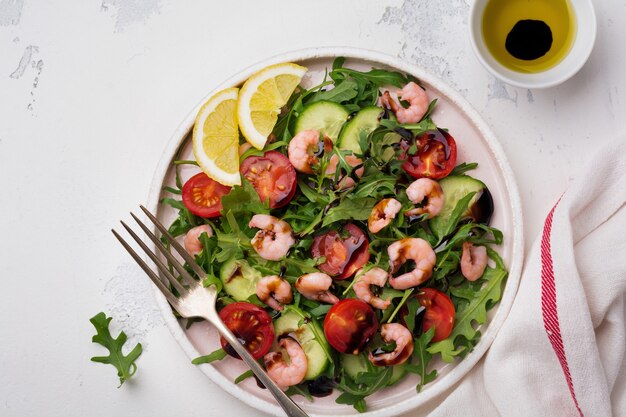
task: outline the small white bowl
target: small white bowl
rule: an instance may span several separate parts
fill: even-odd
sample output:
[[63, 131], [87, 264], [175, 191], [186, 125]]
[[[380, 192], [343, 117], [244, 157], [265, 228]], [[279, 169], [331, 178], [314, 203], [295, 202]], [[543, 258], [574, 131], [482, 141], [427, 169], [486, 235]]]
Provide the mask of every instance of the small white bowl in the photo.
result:
[[577, 73], [587, 60], [593, 48], [596, 35], [596, 17], [591, 0], [569, 0], [575, 16], [576, 24], [576, 35], [570, 50], [563, 60], [553, 67], [539, 73], [524, 73], [514, 71], [503, 66], [490, 53], [484, 41], [482, 34], [482, 19], [487, 0], [475, 0], [470, 9], [470, 20], [469, 25], [471, 44], [476, 55], [484, 67], [493, 75], [510, 85], [532, 89], [548, 88], [560, 84]]

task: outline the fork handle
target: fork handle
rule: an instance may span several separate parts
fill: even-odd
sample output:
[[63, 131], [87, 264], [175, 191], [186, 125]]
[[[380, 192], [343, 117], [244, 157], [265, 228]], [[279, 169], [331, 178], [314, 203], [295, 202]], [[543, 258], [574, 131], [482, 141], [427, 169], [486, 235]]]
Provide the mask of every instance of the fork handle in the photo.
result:
[[269, 390], [280, 405], [285, 411], [289, 417], [308, 417], [308, 415], [288, 396], [282, 390], [269, 376], [265, 371], [222, 321], [214, 310], [204, 318], [210, 322], [227, 341], [230, 345], [250, 368], [268, 390]]

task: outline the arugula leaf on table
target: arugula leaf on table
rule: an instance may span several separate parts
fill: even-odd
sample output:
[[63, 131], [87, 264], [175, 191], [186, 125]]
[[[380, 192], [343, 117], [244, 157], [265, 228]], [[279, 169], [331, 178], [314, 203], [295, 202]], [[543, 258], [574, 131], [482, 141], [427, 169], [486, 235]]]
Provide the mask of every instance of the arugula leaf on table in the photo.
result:
[[[446, 339], [432, 344], [427, 349], [429, 353], [434, 354], [439, 353], [445, 362], [451, 362], [457, 356], [461, 354], [466, 354], [475, 342], [475, 340], [480, 334], [473, 325], [480, 325], [485, 323], [487, 318], [487, 310], [500, 300], [502, 293], [503, 284], [509, 272], [496, 265], [496, 268], [487, 267], [480, 281], [484, 283], [475, 293], [471, 300], [467, 303], [457, 305], [457, 310], [455, 316], [455, 322], [451, 335]], [[461, 286], [470, 286], [475, 284], [466, 280]]]
[[124, 355], [122, 348], [127, 340], [127, 335], [121, 330], [117, 338], [113, 338], [109, 330], [109, 325], [112, 319], [111, 317], [107, 317], [104, 312], [100, 312], [90, 319], [97, 332], [92, 338], [92, 343], [97, 343], [105, 347], [109, 352], [109, 356], [96, 356], [91, 358], [91, 361], [96, 362], [113, 365], [118, 371], [117, 375], [120, 379], [120, 386], [134, 375], [137, 369], [135, 362], [142, 352], [142, 345], [139, 343], [132, 349], [128, 355]]

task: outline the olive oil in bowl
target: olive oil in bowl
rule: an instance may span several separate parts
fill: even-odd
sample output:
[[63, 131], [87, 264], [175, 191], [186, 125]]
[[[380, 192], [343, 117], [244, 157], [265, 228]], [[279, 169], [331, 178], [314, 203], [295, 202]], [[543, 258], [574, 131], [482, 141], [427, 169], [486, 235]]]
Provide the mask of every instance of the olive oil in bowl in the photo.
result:
[[572, 8], [568, 0], [488, 0], [482, 17], [482, 33], [485, 44], [492, 55], [502, 65], [514, 71], [525, 73], [537, 73], [550, 69], [560, 62], [569, 52], [573, 44], [576, 33], [576, 19]]

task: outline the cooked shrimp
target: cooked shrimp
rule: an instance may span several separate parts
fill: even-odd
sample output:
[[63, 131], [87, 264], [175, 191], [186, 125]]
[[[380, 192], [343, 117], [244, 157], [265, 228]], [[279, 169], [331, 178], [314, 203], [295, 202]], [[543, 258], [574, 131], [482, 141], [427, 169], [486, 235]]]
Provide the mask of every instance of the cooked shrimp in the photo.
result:
[[193, 228], [188, 231], [183, 240], [184, 246], [187, 252], [194, 256], [202, 251], [203, 247], [202, 243], [200, 242], [199, 238], [202, 233], [206, 233], [210, 238], [213, 234], [212, 228], [208, 225], [201, 225]]
[[415, 204], [422, 204], [426, 201], [424, 205], [420, 207], [417, 207], [406, 212], [406, 215], [411, 216], [427, 213], [429, 218], [437, 216], [442, 209], [445, 201], [445, 197], [442, 189], [438, 182], [428, 178], [419, 178], [410, 184], [406, 191], [408, 198]]
[[283, 311], [283, 304], [289, 304], [293, 300], [293, 296], [291, 286], [287, 281], [275, 275], [271, 276], [262, 277], [257, 283], [256, 288], [256, 295], [258, 296], [259, 300], [278, 311]]
[[317, 272], [303, 275], [298, 278], [295, 284], [296, 289], [306, 298], [332, 304], [338, 303], [339, 299], [329, 291], [329, 289], [332, 284], [332, 279], [328, 274]]
[[405, 362], [410, 357], [413, 352], [413, 336], [409, 330], [403, 325], [396, 323], [390, 323], [381, 325], [381, 335], [385, 343], [396, 342], [396, 347], [392, 352], [384, 353], [369, 352], [369, 359], [375, 366], [385, 366], [401, 364]]
[[427, 111], [430, 104], [426, 93], [419, 85], [414, 82], [410, 82], [397, 92], [398, 99], [409, 102], [409, 107], [405, 108], [401, 106], [392, 99], [388, 91], [385, 91], [380, 101], [383, 106], [392, 110], [396, 117], [399, 123], [403, 124], [408, 123], [417, 123], [423, 118]]
[[376, 233], [386, 227], [401, 209], [401, 204], [398, 200], [391, 198], [386, 198], [377, 203], [373, 208], [368, 220], [368, 228], [372, 233]]
[[288, 148], [288, 156], [290, 161], [296, 170], [304, 173], [311, 174], [313, 173], [312, 165], [317, 164], [319, 161], [318, 156], [321, 151], [320, 147], [322, 143], [320, 140], [320, 132], [316, 130], [305, 130], [296, 134], [289, 143]]
[[408, 260], [413, 260], [415, 263], [415, 268], [410, 272], [389, 279], [390, 284], [394, 289], [402, 290], [417, 286], [430, 278], [436, 261], [436, 257], [435, 253], [428, 242], [420, 238], [405, 238], [391, 244], [388, 248], [388, 254], [390, 259], [391, 273], [396, 272], [400, 266]]
[[380, 287], [384, 286], [388, 277], [388, 273], [382, 269], [377, 267], [374, 267], [361, 276], [362, 269], [356, 272], [357, 280], [353, 285], [353, 289], [357, 297], [358, 298], [370, 304], [374, 307], [380, 309], [386, 309], [390, 304], [390, 300], [384, 300], [374, 295], [369, 286], [374, 285]]
[[[270, 352], [264, 356], [264, 362], [267, 373], [270, 377], [280, 388], [284, 390], [290, 386], [296, 385], [303, 381], [307, 371], [308, 365], [307, 357], [299, 343], [290, 337], [286, 337], [279, 340], [278, 345], [281, 351], [274, 351]], [[284, 356], [285, 352], [289, 358], [289, 365], [285, 360]]]
[[292, 232], [292, 228], [288, 223], [284, 221], [269, 215], [258, 214], [253, 216], [249, 223], [249, 227], [254, 228], [260, 228], [251, 241], [252, 246], [259, 255], [265, 259], [275, 261], [280, 259], [287, 254], [288, 250], [295, 242]]
[[469, 242], [464, 242], [462, 248], [461, 263], [460, 261], [462, 275], [470, 281], [475, 281], [482, 276], [487, 265], [487, 251], [485, 246], [475, 246]]

